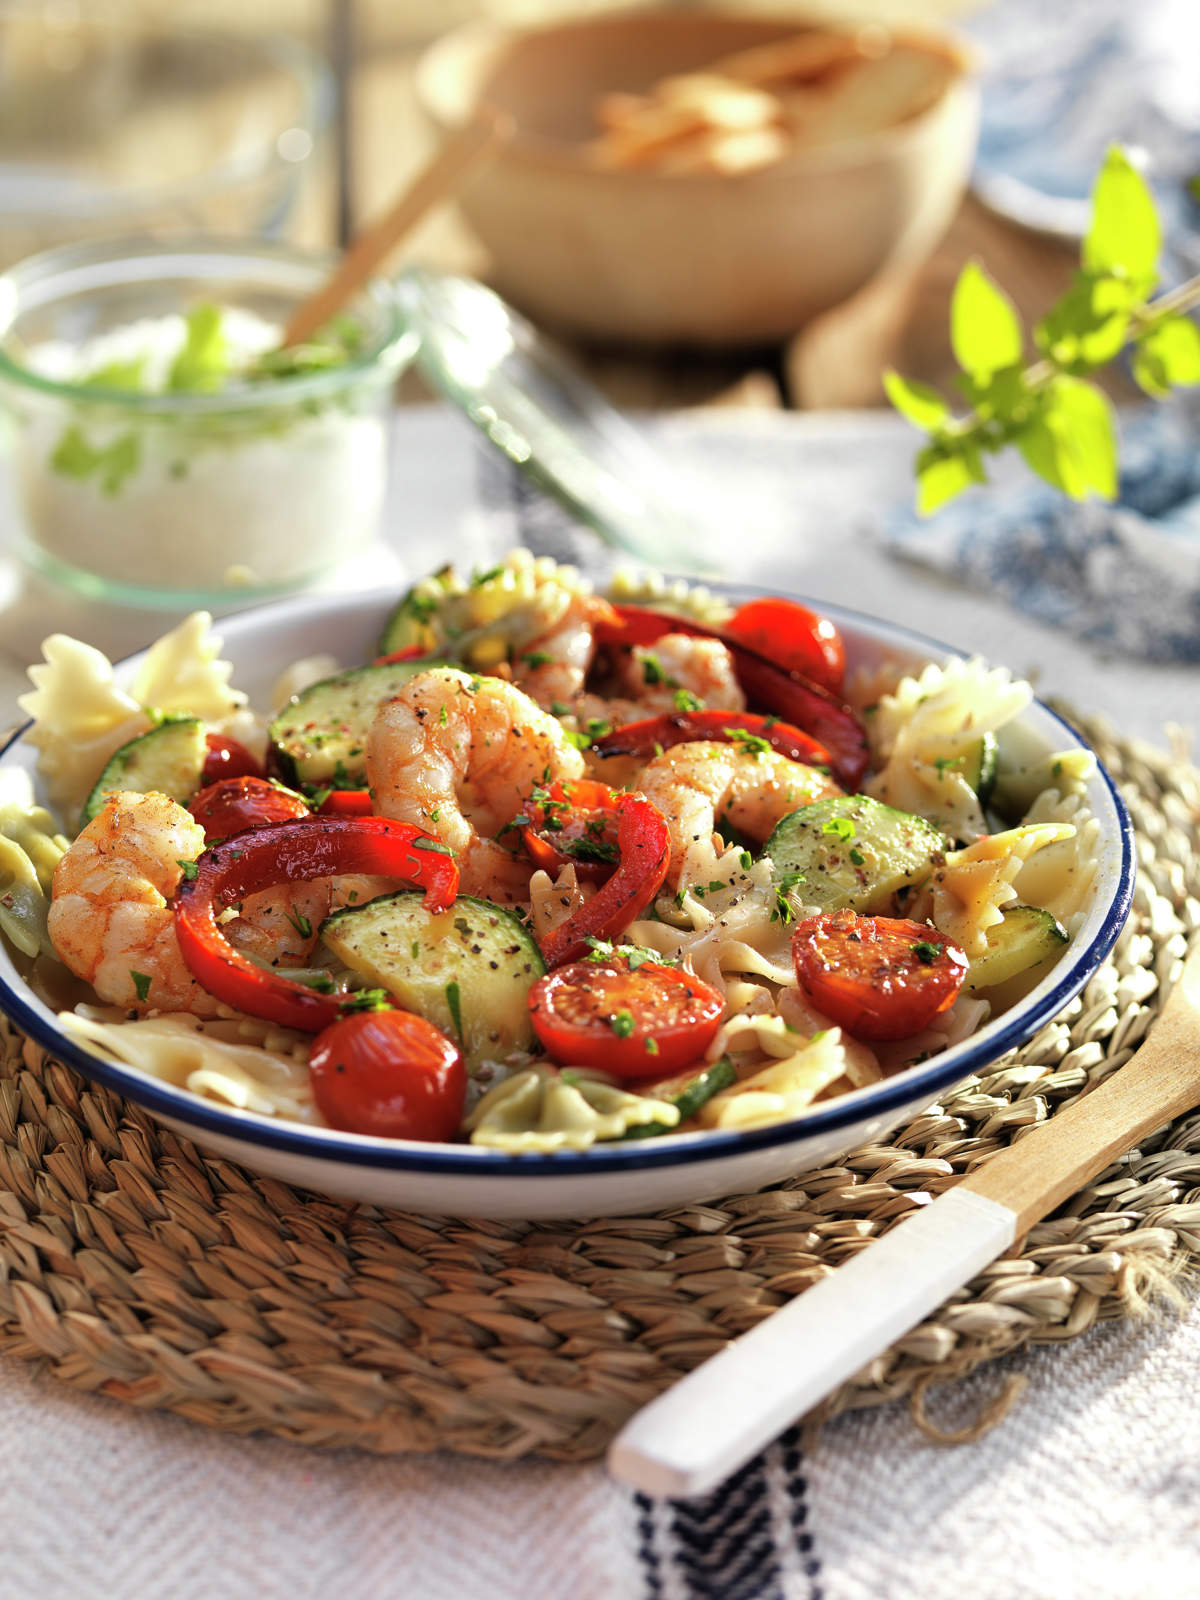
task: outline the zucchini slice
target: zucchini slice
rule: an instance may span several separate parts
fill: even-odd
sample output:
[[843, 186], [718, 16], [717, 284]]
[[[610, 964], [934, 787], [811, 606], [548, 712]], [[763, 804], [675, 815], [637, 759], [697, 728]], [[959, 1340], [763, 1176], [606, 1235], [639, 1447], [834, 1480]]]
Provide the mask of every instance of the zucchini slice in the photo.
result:
[[[641, 1092], [655, 1099], [669, 1101], [679, 1110], [681, 1125], [714, 1096], [737, 1082], [737, 1072], [728, 1057], [723, 1057], [698, 1072], [692, 1067], [669, 1079], [639, 1086]], [[622, 1136], [624, 1140], [645, 1138], [679, 1131], [678, 1125], [669, 1127], [660, 1121], [631, 1126]]]
[[987, 930], [987, 950], [972, 959], [963, 985], [966, 991], [990, 990], [1021, 974], [1032, 976], [1034, 968], [1049, 964], [1061, 954], [1069, 939], [1066, 930], [1050, 912], [1033, 906], [1016, 905], [1002, 911], [1003, 921]]
[[864, 913], [885, 906], [896, 892], [923, 879], [947, 848], [944, 836], [922, 817], [899, 811], [867, 796], [857, 795], [818, 800], [782, 818], [763, 848], [773, 863], [779, 888], [792, 888], [803, 901], [827, 912], [845, 908]]
[[82, 822], [90, 822], [100, 811], [111, 792], [126, 791], [141, 793], [160, 792], [181, 803], [189, 801], [198, 790], [207, 752], [205, 724], [197, 718], [169, 718], [120, 747], [108, 760], [85, 804]]
[[444, 913], [429, 913], [419, 892], [405, 890], [335, 912], [321, 924], [321, 940], [340, 960], [374, 986], [384, 987], [403, 1008], [416, 1012], [461, 1044], [468, 1072], [475, 1072], [485, 1059], [497, 1059], [516, 1049], [530, 1049], [535, 1042], [528, 1012], [528, 992], [546, 968], [531, 934], [509, 911], [483, 899], [462, 895]]
[[995, 788], [998, 770], [998, 741], [994, 733], [987, 732], [974, 742], [966, 752], [951, 763], [951, 767], [960, 772], [975, 793], [982, 807], [988, 807]]
[[294, 696], [269, 724], [272, 763], [285, 783], [361, 787], [365, 774], [365, 745], [370, 726], [378, 707], [396, 695], [412, 676], [434, 664], [425, 658], [350, 669], [315, 683]]

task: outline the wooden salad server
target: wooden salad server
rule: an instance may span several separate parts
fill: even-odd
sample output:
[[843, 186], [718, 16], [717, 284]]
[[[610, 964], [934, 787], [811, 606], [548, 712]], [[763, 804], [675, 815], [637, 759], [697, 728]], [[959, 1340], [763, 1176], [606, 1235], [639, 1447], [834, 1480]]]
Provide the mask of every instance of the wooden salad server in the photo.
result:
[[612, 1475], [650, 1494], [687, 1498], [708, 1492], [917, 1323], [1042, 1219], [1144, 1137], [1200, 1104], [1200, 945], [1194, 947], [1146, 1040], [1124, 1066], [1096, 1088], [1011, 1144], [829, 1275], [687, 1375], [634, 1416], [609, 1447], [608, 1464]]

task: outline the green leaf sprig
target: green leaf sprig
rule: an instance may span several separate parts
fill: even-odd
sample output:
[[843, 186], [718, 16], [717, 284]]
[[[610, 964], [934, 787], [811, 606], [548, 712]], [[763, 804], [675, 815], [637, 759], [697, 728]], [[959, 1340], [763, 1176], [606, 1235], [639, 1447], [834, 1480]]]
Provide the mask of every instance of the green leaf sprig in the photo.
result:
[[1081, 264], [1069, 289], [1033, 328], [1033, 340], [1041, 358], [1027, 365], [1025, 332], [1012, 301], [977, 262], [968, 263], [957, 281], [951, 305], [951, 343], [961, 374], [957, 382], [971, 409], [958, 414], [941, 391], [888, 370], [884, 387], [893, 406], [930, 437], [915, 459], [918, 512], [927, 516], [973, 484], [988, 482], [983, 457], [1015, 446], [1034, 472], [1074, 499], [1117, 494], [1117, 440], [1114, 407], [1090, 377], [1132, 346], [1132, 375], [1143, 390], [1157, 400], [1178, 386], [1200, 383], [1200, 330], [1185, 313], [1200, 302], [1200, 276], [1153, 300], [1162, 238], [1155, 202], [1147, 185], [1120, 147], [1111, 147], [1093, 189], [1091, 222], [1083, 243]]

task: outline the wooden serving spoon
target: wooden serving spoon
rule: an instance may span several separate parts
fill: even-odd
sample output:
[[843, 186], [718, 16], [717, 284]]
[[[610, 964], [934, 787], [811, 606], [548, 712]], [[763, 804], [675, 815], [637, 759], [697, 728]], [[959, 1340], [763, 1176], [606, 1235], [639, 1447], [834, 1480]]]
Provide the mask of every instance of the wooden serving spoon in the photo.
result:
[[1146, 1136], [1200, 1104], [1200, 944], [1191, 951], [1151, 1033], [1129, 1061], [1105, 1082], [1017, 1140], [821, 1281], [694, 1370], [638, 1413], [614, 1440], [607, 1459], [612, 1475], [652, 1494], [685, 1497], [706, 1493], [935, 1308], [1049, 1213]]
[[449, 136], [436, 154], [382, 215], [360, 232], [351, 243], [331, 277], [293, 311], [282, 336], [281, 349], [302, 344], [333, 317], [354, 296], [406, 236], [434, 206], [452, 197], [490, 160], [513, 132], [512, 119], [488, 108], [481, 108], [472, 120]]

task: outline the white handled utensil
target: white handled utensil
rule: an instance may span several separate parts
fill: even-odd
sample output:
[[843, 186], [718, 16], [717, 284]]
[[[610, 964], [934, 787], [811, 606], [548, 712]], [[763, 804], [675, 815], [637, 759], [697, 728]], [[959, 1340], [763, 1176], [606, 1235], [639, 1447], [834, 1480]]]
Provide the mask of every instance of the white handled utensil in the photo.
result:
[[652, 1494], [681, 1497], [705, 1494], [941, 1303], [1043, 1217], [1145, 1136], [1200, 1104], [1200, 946], [1190, 954], [1153, 1030], [1128, 1063], [1103, 1084], [1009, 1146], [938, 1198], [686, 1376], [631, 1419], [609, 1448], [608, 1464], [614, 1476]]

